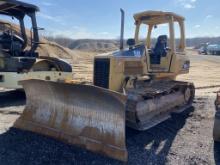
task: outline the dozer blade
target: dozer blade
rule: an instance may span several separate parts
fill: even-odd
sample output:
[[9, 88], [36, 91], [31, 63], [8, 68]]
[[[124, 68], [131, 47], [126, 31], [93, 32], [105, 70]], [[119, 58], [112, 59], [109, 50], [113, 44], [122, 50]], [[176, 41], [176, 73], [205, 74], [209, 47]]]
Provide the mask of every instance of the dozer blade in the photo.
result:
[[101, 88], [87, 85], [80, 85], [64, 83], [52, 82], [40, 80], [26, 80], [20, 82], [23, 86], [26, 93], [27, 101], [25, 109], [20, 118], [16, 121], [14, 127], [30, 131], [53, 137], [68, 143], [77, 145], [92, 151], [104, 154], [110, 157], [127, 162], [127, 154], [125, 138], [125, 110], [126, 98], [124, 95]]

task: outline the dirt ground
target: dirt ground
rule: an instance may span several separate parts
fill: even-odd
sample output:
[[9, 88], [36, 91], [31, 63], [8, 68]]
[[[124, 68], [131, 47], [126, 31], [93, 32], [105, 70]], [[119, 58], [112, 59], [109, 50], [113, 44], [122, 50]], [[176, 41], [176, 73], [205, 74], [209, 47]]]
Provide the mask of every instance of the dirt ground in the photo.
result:
[[[216, 95], [216, 91], [220, 89], [220, 57], [214, 56], [191, 55], [191, 69], [190, 74], [178, 77], [182, 80], [193, 81], [197, 87], [196, 96], [193, 107], [181, 114], [175, 115], [168, 120], [146, 131], [142, 132], [135, 131], [128, 128], [126, 133], [127, 139], [127, 145], [129, 156], [128, 164], [170, 164], [174, 165], [179, 164], [220, 164], [220, 144], [213, 144], [212, 134], [214, 111], [214, 100]], [[5, 91], [1, 88], [0, 91], [0, 164], [22, 164], [86, 164], [121, 164], [121, 162], [72, 146], [63, 143], [43, 136], [15, 129], [11, 127], [13, 123], [21, 114], [25, 104], [25, 98], [24, 93], [17, 91]], [[86, 79], [91, 79], [92, 59], [80, 59], [74, 63], [75, 78], [84, 79], [84, 70], [90, 77], [86, 75]]]

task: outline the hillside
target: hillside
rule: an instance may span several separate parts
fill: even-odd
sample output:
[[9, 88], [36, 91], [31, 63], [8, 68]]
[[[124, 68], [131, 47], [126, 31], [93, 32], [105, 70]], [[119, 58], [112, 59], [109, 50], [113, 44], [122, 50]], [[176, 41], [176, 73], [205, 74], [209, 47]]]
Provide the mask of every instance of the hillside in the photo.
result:
[[[75, 40], [70, 38], [58, 37], [46, 37], [47, 39], [48, 40], [59, 44], [70, 49], [84, 51], [103, 52], [111, 51], [114, 50], [118, 49], [119, 45], [119, 41], [117, 40], [108, 40], [90, 39], [83, 39]], [[220, 37], [202, 37], [198, 38], [190, 38], [186, 39], [186, 43], [187, 47], [196, 47], [196, 48], [200, 47], [201, 44], [206, 43], [214, 44], [215, 43], [220, 43]], [[155, 43], [156, 41], [156, 39], [152, 39], [152, 42]], [[179, 38], [175, 41], [178, 43], [179, 42]]]
[[[40, 44], [37, 50], [39, 52], [40, 56], [48, 56], [61, 58], [74, 59], [74, 60], [78, 57], [82, 56], [83, 55], [88, 55], [88, 54], [84, 52], [74, 51], [64, 46], [62, 46], [57, 43], [52, 41], [48, 41], [48, 40], [42, 37], [40, 39], [40, 43], [43, 43], [41, 44]], [[11, 23], [10, 23], [6, 21], [0, 20], [0, 32], [10, 30], [10, 25], [11, 27], [13, 32], [18, 35], [20, 36], [20, 29], [18, 25]], [[29, 49], [30, 48], [31, 38], [30, 32], [27, 28], [26, 32], [28, 39], [28, 47], [25, 49]]]
[[74, 39], [59, 37], [46, 37], [47, 39], [48, 40], [59, 44], [70, 49], [75, 50], [85, 51], [96, 52], [105, 52], [112, 51], [118, 49], [119, 45], [119, 41], [115, 40], [102, 40], [86, 39], [72, 40]]

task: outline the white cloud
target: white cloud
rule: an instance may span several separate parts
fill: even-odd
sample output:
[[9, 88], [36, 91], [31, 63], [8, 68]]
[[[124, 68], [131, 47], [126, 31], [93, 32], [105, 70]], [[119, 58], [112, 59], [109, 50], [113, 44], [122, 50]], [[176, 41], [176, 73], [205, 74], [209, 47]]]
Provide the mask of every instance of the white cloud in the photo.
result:
[[189, 9], [195, 8], [196, 7], [191, 4], [184, 4], [184, 8]]
[[117, 37], [108, 32], [92, 32], [87, 29], [88, 28], [78, 26], [74, 26], [71, 28], [66, 30], [52, 29], [46, 30], [46, 33], [45, 31], [44, 35], [55, 36], [60, 36], [75, 39], [91, 39], [89, 38], [98, 39], [112, 39]]
[[213, 18], [213, 15], [209, 15], [211, 14], [207, 15], [206, 15], [203, 21], [205, 21], [203, 22], [207, 24], [207, 22]]
[[42, 17], [42, 18], [50, 20], [54, 20], [55, 18], [54, 17], [41, 12], [42, 13], [38, 13], [38, 16]]
[[44, 19], [45, 19], [55, 22], [62, 23], [62, 17], [58, 16], [53, 16], [40, 12], [38, 14], [39, 18], [40, 17]]
[[213, 15], [208, 15], [204, 18], [207, 19], [213, 18]]
[[180, 5], [186, 9], [192, 9], [196, 7], [195, 4], [197, 1], [198, 0], [176, 0], [176, 2], [179, 6]]
[[111, 33], [107, 32], [101, 32], [98, 34], [103, 35], [109, 35]]
[[193, 27], [195, 28], [200, 28], [202, 26], [198, 24]]
[[42, 5], [47, 6], [53, 6], [54, 4], [55, 3], [46, 2], [42, 2]]

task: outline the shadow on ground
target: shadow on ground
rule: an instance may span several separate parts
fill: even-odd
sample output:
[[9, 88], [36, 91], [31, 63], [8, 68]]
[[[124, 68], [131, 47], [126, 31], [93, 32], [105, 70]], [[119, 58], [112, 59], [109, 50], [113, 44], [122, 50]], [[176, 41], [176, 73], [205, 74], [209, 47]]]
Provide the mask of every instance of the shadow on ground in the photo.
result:
[[[53, 139], [48, 138], [43, 136], [28, 132], [19, 130], [12, 127], [10, 130], [0, 135], [0, 159], [1, 165], [16, 164], [60, 164], [101, 164], [99, 165], [108, 164], [122, 164], [121, 162], [114, 160], [108, 158], [97, 154], [92, 153], [76, 147], [62, 143]], [[131, 129], [127, 128], [127, 144], [129, 156], [128, 164], [140, 164], [140, 165], [149, 163], [150, 164], [165, 164], [167, 160], [167, 155], [169, 154], [170, 148], [178, 132], [185, 124], [186, 120], [189, 115], [194, 109], [192, 108], [181, 114], [173, 115], [170, 119], [147, 131], [141, 132], [135, 131]]]
[[214, 154], [215, 164], [218, 165], [220, 164], [220, 142], [214, 142]]
[[14, 90], [10, 91], [0, 92], [0, 108], [3, 108], [11, 106], [20, 106], [25, 105], [25, 93], [22, 91], [17, 90]]

